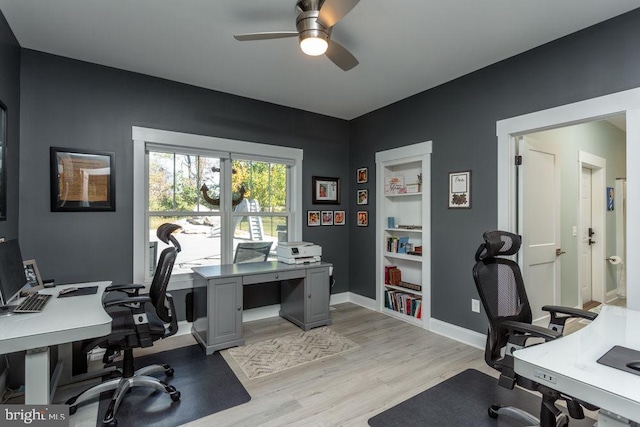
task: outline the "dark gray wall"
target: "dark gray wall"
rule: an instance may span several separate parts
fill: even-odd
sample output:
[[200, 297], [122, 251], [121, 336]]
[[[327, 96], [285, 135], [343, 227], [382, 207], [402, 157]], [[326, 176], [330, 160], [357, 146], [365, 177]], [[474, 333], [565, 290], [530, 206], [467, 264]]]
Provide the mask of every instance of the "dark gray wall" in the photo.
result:
[[19, 162], [20, 140], [20, 47], [2, 12], [0, 10], [0, 100], [7, 108], [7, 119], [8, 123], [7, 136], [7, 160], [6, 164], [7, 194], [7, 221], [0, 221], [0, 236], [8, 239], [17, 238], [19, 231], [19, 204], [18, 200], [19, 188], [19, 176], [20, 166]]
[[[311, 176], [316, 175], [341, 177], [345, 181], [348, 174], [348, 155], [349, 123], [342, 120], [142, 75], [29, 50], [22, 50], [22, 147], [21, 218], [20, 229], [22, 246], [25, 257], [36, 259], [42, 276], [54, 278], [59, 282], [98, 280], [112, 280], [116, 283], [126, 283], [132, 281], [132, 152], [131, 129], [133, 125], [300, 148], [304, 149], [303, 210], [311, 209]], [[116, 212], [94, 212], [84, 213], [50, 212], [49, 146], [96, 149], [115, 152], [116, 174]], [[335, 264], [338, 284], [333, 292], [347, 291], [348, 259], [343, 253], [348, 246], [348, 235], [339, 227], [307, 228], [305, 223], [303, 239], [323, 245], [324, 260]], [[348, 204], [344, 203], [334, 209], [345, 209]]]
[[[485, 315], [472, 313], [470, 300], [477, 297], [471, 273], [474, 255], [484, 231], [497, 226], [497, 154], [496, 121], [503, 119], [640, 86], [640, 58], [637, 45], [640, 38], [640, 9], [631, 12], [509, 59], [353, 120], [351, 129], [350, 168], [353, 175], [358, 167], [368, 166], [372, 172], [375, 166], [374, 154], [378, 151], [427, 140], [433, 140], [432, 171], [432, 242], [431, 246], [432, 278], [431, 309], [434, 318], [480, 332], [486, 332]], [[350, 231], [350, 290], [372, 298], [375, 294], [375, 267], [371, 261], [375, 256], [375, 227], [359, 228], [351, 226]], [[447, 210], [448, 172], [472, 169], [472, 210]], [[370, 204], [375, 202], [375, 195], [370, 186]], [[370, 224], [375, 222], [375, 212], [371, 209]]]

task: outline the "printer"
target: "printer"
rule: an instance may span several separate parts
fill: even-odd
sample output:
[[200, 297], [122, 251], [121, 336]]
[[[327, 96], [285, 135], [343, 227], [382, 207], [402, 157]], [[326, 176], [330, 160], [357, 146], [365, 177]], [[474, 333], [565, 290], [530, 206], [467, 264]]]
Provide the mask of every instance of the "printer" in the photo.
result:
[[278, 261], [288, 264], [300, 264], [321, 261], [322, 250], [321, 246], [307, 242], [279, 242], [277, 248], [277, 257]]

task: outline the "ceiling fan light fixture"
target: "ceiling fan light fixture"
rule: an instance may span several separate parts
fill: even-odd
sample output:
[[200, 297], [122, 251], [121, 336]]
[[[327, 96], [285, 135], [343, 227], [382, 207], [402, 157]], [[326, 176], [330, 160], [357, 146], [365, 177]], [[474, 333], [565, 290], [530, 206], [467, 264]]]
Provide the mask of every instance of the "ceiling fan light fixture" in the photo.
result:
[[310, 56], [317, 56], [321, 55], [325, 53], [328, 47], [328, 43], [326, 39], [321, 37], [308, 37], [300, 39], [300, 47], [302, 51], [306, 54]]

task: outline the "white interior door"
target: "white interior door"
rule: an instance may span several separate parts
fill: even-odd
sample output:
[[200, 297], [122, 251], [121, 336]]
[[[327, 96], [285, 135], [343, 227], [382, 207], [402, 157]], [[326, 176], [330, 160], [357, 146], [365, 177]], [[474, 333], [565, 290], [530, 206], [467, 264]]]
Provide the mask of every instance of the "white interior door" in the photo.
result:
[[560, 168], [556, 148], [551, 144], [545, 144], [525, 136], [520, 138], [518, 154], [522, 157], [522, 164], [519, 168], [518, 177], [519, 193], [518, 227], [524, 241], [520, 254], [525, 286], [535, 321], [543, 318], [549, 314], [542, 311], [541, 306], [560, 303], [560, 256], [561, 251], [560, 232]]
[[593, 300], [592, 293], [592, 253], [591, 237], [588, 231], [593, 228], [592, 221], [592, 214], [591, 210], [592, 202], [592, 172], [590, 168], [582, 167], [581, 174], [581, 196], [580, 203], [581, 227], [580, 234], [581, 244], [578, 246], [581, 247], [579, 264], [580, 272], [579, 276], [581, 297], [583, 305]]

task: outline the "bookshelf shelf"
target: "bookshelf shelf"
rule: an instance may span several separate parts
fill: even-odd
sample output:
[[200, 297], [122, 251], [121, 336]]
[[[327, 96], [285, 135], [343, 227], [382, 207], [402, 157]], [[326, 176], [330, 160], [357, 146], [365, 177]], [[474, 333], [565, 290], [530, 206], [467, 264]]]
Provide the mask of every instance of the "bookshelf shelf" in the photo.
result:
[[384, 256], [388, 258], [392, 258], [406, 260], [416, 262], [422, 262], [422, 256], [416, 255], [411, 255], [400, 253], [389, 252], [385, 252]]
[[394, 228], [385, 228], [385, 231], [391, 233], [395, 232], [410, 233], [415, 233], [420, 234], [422, 233], [422, 229], [412, 229]]
[[[430, 329], [430, 298], [431, 294], [430, 245], [430, 175], [431, 141], [377, 152], [376, 155], [376, 265], [377, 299], [381, 312], [426, 329]], [[390, 194], [389, 191], [406, 191], [403, 186], [412, 185], [421, 180], [421, 192]], [[396, 285], [400, 281], [422, 286], [420, 291]], [[417, 250], [418, 246], [422, 248], [423, 255], [409, 255], [406, 251]], [[390, 227], [394, 224], [420, 226], [412, 229]]]

